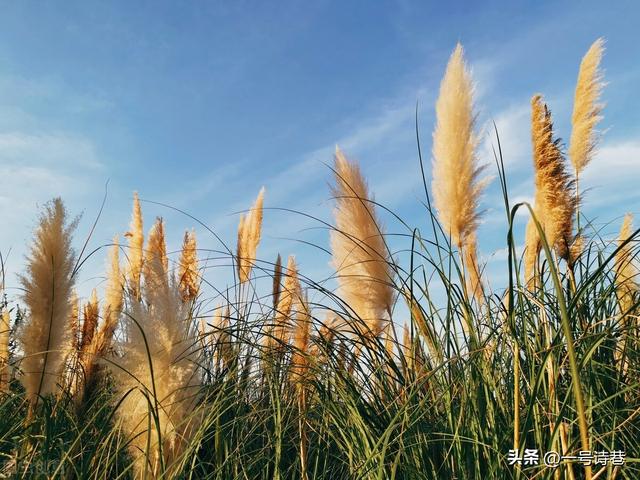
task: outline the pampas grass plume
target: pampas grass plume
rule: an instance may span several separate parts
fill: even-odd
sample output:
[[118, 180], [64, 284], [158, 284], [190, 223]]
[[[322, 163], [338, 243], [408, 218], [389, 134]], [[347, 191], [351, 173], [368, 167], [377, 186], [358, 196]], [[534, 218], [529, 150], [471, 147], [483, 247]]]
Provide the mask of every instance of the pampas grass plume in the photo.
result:
[[156, 297], [164, 295], [164, 291], [168, 286], [168, 261], [164, 227], [164, 223], [161, 217], [158, 217], [149, 232], [143, 267], [145, 291], [145, 295], [148, 302], [153, 302]]
[[134, 192], [132, 218], [130, 227], [130, 231], [125, 234], [128, 238], [128, 277], [129, 288], [135, 298], [140, 298], [141, 277], [144, 258], [144, 245], [143, 218], [139, 198], [137, 192]]
[[615, 262], [617, 294], [621, 309], [625, 313], [633, 304], [632, 298], [634, 293], [638, 291], [638, 270], [633, 259], [633, 251], [632, 242], [624, 243], [632, 237], [633, 229], [632, 225], [633, 221], [633, 214], [627, 213], [624, 218], [619, 237], [619, 250], [615, 258]]
[[536, 190], [535, 197], [535, 212], [538, 220], [541, 224], [547, 241], [550, 247], [554, 248], [559, 256], [567, 261], [571, 261], [571, 247], [574, 241], [573, 232], [573, 221], [576, 204], [574, 192], [574, 183], [566, 171], [565, 161], [559, 146], [559, 140], [554, 138], [551, 113], [540, 95], [536, 95], [531, 99], [532, 113], [532, 122], [531, 127]]
[[583, 58], [580, 67], [576, 86], [572, 119], [572, 130], [569, 149], [569, 155], [577, 176], [591, 160], [597, 145], [598, 136], [595, 130], [595, 126], [601, 119], [601, 113], [603, 105], [599, 102], [603, 87], [603, 74], [600, 68], [600, 64], [604, 50], [604, 38], [599, 38], [591, 46]]
[[263, 216], [264, 186], [260, 191], [256, 200], [249, 213], [241, 216], [238, 231], [237, 254], [237, 261], [238, 277], [241, 284], [247, 282], [249, 279], [253, 263], [256, 257], [257, 248], [260, 241]]
[[36, 403], [38, 396], [57, 392], [61, 374], [70, 340], [69, 321], [72, 307], [70, 301], [74, 283], [73, 270], [75, 262], [75, 256], [72, 246], [72, 235], [77, 222], [67, 223], [67, 213], [61, 198], [57, 198], [47, 204], [39, 222], [27, 261], [27, 273], [20, 278], [24, 291], [22, 299], [28, 310], [28, 316], [19, 334], [19, 339], [24, 356], [21, 365], [23, 373], [21, 381], [32, 404]]
[[291, 328], [291, 323], [294, 307], [300, 301], [301, 295], [301, 287], [295, 257], [290, 255], [287, 262], [286, 270], [284, 274], [284, 281], [278, 296], [278, 302], [275, 309], [274, 324], [271, 332], [267, 339], [267, 344], [271, 347], [275, 347], [280, 348], [287, 342]]
[[333, 190], [336, 206], [334, 211], [335, 227], [331, 232], [332, 265], [336, 271], [341, 297], [366, 324], [370, 333], [376, 336], [383, 332], [385, 315], [389, 314], [393, 297], [391, 260], [385, 242], [380, 224], [366, 183], [357, 164], [348, 160], [336, 146], [335, 161], [335, 186]]
[[[130, 447], [137, 475], [141, 476], [148, 461], [152, 476], [159, 477], [160, 457], [159, 431], [162, 437], [162, 460], [167, 468], [174, 467], [196, 426], [198, 389], [201, 381], [198, 369], [198, 351], [188, 305], [183, 302], [178, 287], [173, 283], [155, 295], [153, 303], [148, 304], [130, 299], [126, 314], [126, 334], [120, 348], [124, 355], [114, 360], [119, 364], [117, 368], [112, 368], [123, 401], [118, 410], [119, 419], [124, 431], [131, 440]], [[159, 430], [154, 419], [149, 415], [157, 415]]]
[[432, 185], [435, 206], [442, 226], [446, 233], [450, 234], [453, 244], [457, 246], [463, 255], [466, 272], [467, 292], [481, 300], [482, 289], [476, 251], [476, 232], [480, 217], [478, 207], [480, 195], [489, 180], [479, 178], [484, 167], [478, 165], [476, 155], [477, 139], [474, 129], [473, 92], [472, 81], [464, 60], [463, 48], [459, 43], [451, 56], [441, 83], [439, 96], [436, 105], [436, 125], [433, 135], [433, 176]]
[[188, 302], [192, 301], [197, 297], [200, 286], [200, 282], [198, 266], [197, 249], [197, 242], [195, 232], [190, 232], [185, 232], [178, 268], [179, 287], [183, 301]]
[[10, 336], [10, 317], [9, 310], [6, 308], [0, 308], [0, 393], [5, 393], [9, 391], [9, 356], [10, 352], [9, 348]]

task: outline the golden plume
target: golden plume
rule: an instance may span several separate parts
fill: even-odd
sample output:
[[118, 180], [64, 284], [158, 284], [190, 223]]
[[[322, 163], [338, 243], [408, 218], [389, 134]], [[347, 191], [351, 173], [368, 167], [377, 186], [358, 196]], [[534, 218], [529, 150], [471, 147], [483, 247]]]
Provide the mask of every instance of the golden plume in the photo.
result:
[[526, 227], [525, 239], [524, 262], [525, 280], [527, 284], [534, 285], [535, 273], [536, 266], [540, 250], [541, 250], [541, 243], [538, 230], [534, 222], [533, 218], [530, 218]]
[[479, 198], [488, 181], [479, 178], [484, 167], [478, 165], [476, 150], [478, 142], [474, 129], [475, 118], [473, 106], [473, 95], [472, 80], [465, 63], [462, 46], [458, 44], [451, 56], [441, 83], [439, 96], [436, 105], [436, 125], [433, 135], [433, 175], [432, 186], [435, 206], [442, 226], [446, 233], [450, 234], [453, 244], [458, 248], [463, 256], [466, 271], [467, 293], [481, 299], [482, 291], [476, 251], [476, 233], [480, 216], [478, 209]]
[[622, 312], [626, 312], [633, 306], [633, 296], [638, 290], [638, 270], [634, 262], [633, 256], [634, 256], [632, 241], [625, 244], [631, 237], [633, 233], [633, 228], [632, 226], [633, 218], [632, 214], [627, 213], [624, 218], [619, 237], [619, 250], [615, 258], [616, 284], [616, 291]]
[[599, 38], [591, 46], [581, 61], [575, 92], [574, 107], [572, 117], [572, 130], [569, 149], [569, 155], [577, 176], [581, 173], [584, 168], [591, 160], [597, 144], [598, 137], [595, 131], [595, 127], [602, 118], [600, 114], [603, 107], [599, 102], [603, 87], [603, 76], [600, 65], [604, 49], [604, 38]]
[[83, 309], [83, 320], [81, 337], [79, 346], [83, 356], [86, 351], [93, 340], [98, 322], [99, 312], [99, 302], [96, 289], [93, 289], [90, 298], [84, 306]]
[[76, 222], [67, 225], [67, 213], [61, 199], [57, 198], [47, 204], [38, 225], [28, 259], [27, 273], [20, 278], [24, 289], [23, 300], [29, 313], [19, 335], [21, 346], [24, 356], [21, 365], [23, 373], [21, 381], [25, 388], [27, 396], [33, 406], [39, 395], [45, 395], [56, 391], [60, 383], [59, 378], [63, 368], [70, 341], [69, 322], [71, 311], [70, 301], [74, 283], [73, 271], [75, 263], [75, 257], [71, 244]]
[[165, 238], [164, 225], [162, 218], [158, 217], [149, 232], [148, 239], [143, 268], [145, 287], [145, 295], [148, 302], [153, 302], [155, 297], [162, 298], [168, 286], [168, 261]]
[[196, 236], [194, 231], [190, 232], [185, 232], [178, 268], [179, 287], [183, 301], [188, 302], [192, 301], [197, 297], [200, 286], [200, 279], [198, 267], [197, 248]]
[[4, 308], [0, 306], [0, 393], [7, 393], [9, 389], [10, 371], [9, 367], [10, 353], [9, 347], [10, 337], [10, 316], [9, 311], [5, 306]]
[[281, 291], [278, 296], [278, 302], [275, 308], [274, 323], [270, 333], [267, 339], [267, 345], [271, 347], [282, 348], [288, 341], [291, 328], [291, 323], [294, 305], [300, 302], [301, 292], [301, 287], [295, 257], [291, 254], [288, 259], [284, 280]]
[[[538, 221], [542, 227], [547, 241], [550, 247], [555, 249], [559, 256], [571, 263], [571, 248], [574, 242], [573, 231], [573, 221], [576, 204], [574, 193], [574, 184], [566, 170], [565, 161], [559, 146], [559, 139], [554, 139], [551, 113], [540, 95], [536, 95], [531, 99], [532, 113], [532, 138], [536, 193], [534, 210]], [[536, 229], [534, 224], [529, 228]]]
[[128, 239], [128, 263], [129, 263], [127, 276], [129, 284], [129, 288], [135, 298], [140, 298], [141, 277], [144, 258], [144, 240], [142, 211], [140, 205], [138, 193], [134, 191], [132, 221], [131, 219], [130, 231], [125, 234]]
[[104, 356], [110, 348], [114, 333], [118, 325], [123, 306], [124, 295], [123, 280], [119, 258], [119, 240], [117, 236], [113, 240], [113, 244], [110, 254], [110, 262], [109, 271], [107, 279], [108, 281], [105, 294], [105, 305], [104, 309], [103, 322], [98, 332], [96, 345], [94, 354]]
[[332, 266], [336, 271], [341, 297], [359, 318], [364, 321], [370, 334], [377, 336], [384, 330], [385, 316], [389, 316], [393, 299], [391, 259], [384, 239], [384, 235], [373, 204], [373, 199], [357, 164], [348, 160], [336, 146], [335, 161], [335, 186], [332, 191], [337, 204], [334, 211], [335, 227], [331, 232]]
[[237, 263], [238, 277], [241, 284], [247, 282], [249, 279], [253, 263], [256, 257], [257, 248], [260, 241], [263, 216], [263, 203], [265, 190], [264, 186], [260, 191], [256, 200], [249, 213], [241, 216], [238, 229], [237, 256]]
[[300, 384], [307, 377], [307, 373], [309, 366], [309, 360], [308, 356], [310, 343], [310, 335], [312, 323], [312, 319], [307, 297], [301, 294], [296, 301], [296, 312], [293, 339], [293, 344], [292, 367], [291, 371], [294, 384]]
[[[118, 397], [123, 399], [117, 413], [122, 430], [130, 440], [129, 449], [133, 458], [136, 476], [141, 477], [146, 465], [150, 465], [151, 478], [160, 478], [160, 451], [168, 477], [173, 478], [180, 463], [180, 458], [200, 420], [198, 394], [201, 383], [200, 369], [200, 354], [192, 323], [192, 318], [189, 305], [183, 302], [176, 284], [172, 281], [167, 287], [154, 292], [153, 301], [148, 303], [133, 299], [126, 303], [125, 327], [126, 331], [118, 350], [123, 354], [114, 359], [115, 365], [111, 370], [116, 382]], [[154, 264], [162, 263], [157, 252], [151, 259]]]

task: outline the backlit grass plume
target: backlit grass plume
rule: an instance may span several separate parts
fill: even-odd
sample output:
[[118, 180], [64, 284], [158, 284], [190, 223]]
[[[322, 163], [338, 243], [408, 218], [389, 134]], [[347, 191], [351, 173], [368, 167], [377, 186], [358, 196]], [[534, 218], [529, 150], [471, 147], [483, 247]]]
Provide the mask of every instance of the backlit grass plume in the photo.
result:
[[237, 263], [238, 277], [241, 284], [247, 282], [249, 279], [253, 263], [256, 257], [257, 248], [260, 241], [263, 215], [264, 186], [260, 191], [256, 200], [249, 213], [241, 215], [238, 230], [237, 253]]
[[[566, 169], [565, 160], [559, 146], [560, 140], [554, 138], [553, 125], [550, 111], [540, 95], [535, 95], [531, 101], [532, 110], [531, 125], [535, 179], [535, 214], [542, 227], [549, 246], [555, 249], [559, 257], [572, 262], [571, 248], [574, 242], [573, 229], [573, 221], [576, 204], [574, 193], [574, 183]], [[531, 218], [527, 235], [528, 241], [526, 247], [529, 254], [536, 258], [540, 250], [540, 243], [533, 244], [538, 232], [534, 233], [535, 227]], [[531, 261], [525, 261], [525, 266], [530, 265]]]
[[96, 289], [93, 289], [90, 297], [83, 307], [83, 317], [82, 330], [80, 344], [80, 350], [84, 353], [93, 340], [99, 318], [99, 302]]
[[163, 295], [168, 286], [168, 261], [164, 228], [164, 222], [159, 216], [149, 232], [143, 267], [145, 295], [149, 302], [153, 302], [155, 297]]
[[337, 204], [334, 211], [335, 227], [331, 232], [332, 265], [335, 269], [341, 297], [357, 316], [365, 322], [370, 332], [377, 336], [384, 330], [385, 317], [389, 315], [393, 297], [391, 259], [383, 236], [383, 232], [375, 210], [372, 197], [357, 164], [348, 160], [337, 147], [335, 158], [335, 186], [332, 191]]
[[167, 288], [153, 293], [151, 302], [139, 302], [132, 298], [126, 311], [125, 334], [119, 349], [124, 355], [113, 360], [119, 365], [112, 370], [117, 380], [120, 396], [125, 398], [117, 411], [123, 430], [131, 440], [130, 451], [135, 463], [136, 475], [141, 478], [146, 469], [155, 479], [163, 472], [174, 468], [195, 427], [194, 412], [197, 403], [198, 387], [201, 382], [197, 367], [198, 361], [196, 334], [190, 314], [189, 305], [184, 303], [177, 285], [173, 281]]
[[130, 227], [130, 231], [125, 234], [128, 238], [128, 271], [127, 278], [130, 290], [136, 298], [140, 298], [140, 282], [144, 258], [144, 243], [143, 220], [142, 212], [137, 192], [134, 193], [132, 219]]
[[638, 290], [638, 270], [635, 264], [632, 240], [627, 242], [631, 237], [633, 233], [633, 218], [632, 214], [627, 213], [624, 218], [619, 237], [619, 250], [615, 258], [616, 282], [617, 294], [621, 310], [624, 314], [633, 306], [633, 296]]
[[281, 348], [288, 340], [292, 326], [291, 322], [294, 306], [299, 303], [301, 296], [301, 288], [295, 256], [289, 256], [286, 269], [284, 273], [284, 280], [278, 295], [278, 301], [276, 307], [271, 331], [267, 338], [267, 346]]
[[9, 310], [5, 307], [0, 307], [0, 393], [5, 393], [9, 391], [9, 380], [10, 376], [9, 361], [10, 352], [9, 348], [10, 338], [10, 317]]
[[195, 232], [186, 231], [185, 233], [180, 257], [178, 265], [178, 270], [179, 288], [184, 302], [192, 301], [197, 297], [200, 286], [197, 252], [197, 244]]
[[72, 234], [76, 226], [76, 221], [68, 223], [66, 210], [60, 198], [56, 198], [46, 205], [34, 235], [34, 239], [27, 260], [26, 274], [20, 278], [24, 289], [23, 300], [28, 310], [27, 318], [19, 334], [19, 340], [24, 356], [21, 365], [23, 374], [20, 379], [32, 404], [36, 403], [38, 396], [53, 393], [57, 390], [70, 340], [69, 320], [71, 313], [71, 295], [74, 284], [73, 270], [75, 262], [75, 256], [72, 246]]
[[111, 350], [113, 337], [118, 325], [123, 305], [124, 281], [119, 260], [119, 242], [117, 236], [113, 239], [113, 245], [110, 251], [110, 261], [102, 313], [102, 320], [97, 327], [96, 331], [82, 355], [82, 364], [84, 372], [84, 388], [78, 392], [76, 400], [80, 402], [88, 389], [94, 388], [98, 375], [99, 360], [106, 357]]
[[597, 144], [598, 137], [595, 127], [601, 119], [601, 113], [603, 105], [599, 102], [603, 87], [603, 74], [600, 68], [600, 64], [604, 49], [604, 40], [600, 37], [591, 46], [583, 58], [580, 66], [575, 93], [572, 121], [572, 130], [569, 149], [569, 155], [577, 177], [591, 160]]
[[453, 243], [462, 253], [466, 269], [467, 292], [481, 298], [480, 277], [476, 252], [476, 232], [480, 216], [478, 208], [479, 198], [487, 182], [479, 178], [484, 167], [478, 165], [476, 150], [478, 140], [474, 131], [473, 90], [472, 81], [464, 60], [462, 47], [459, 43], [451, 56], [441, 83], [439, 96], [436, 105], [436, 125], [433, 134], [433, 175], [432, 186], [435, 206], [444, 231], [450, 235]]
[[119, 241], [117, 235], [114, 239], [110, 254], [110, 263], [108, 272], [103, 315], [103, 322], [100, 327], [96, 336], [95, 349], [94, 347], [95, 354], [101, 356], [105, 355], [111, 346], [112, 339], [119, 322], [120, 315], [122, 311], [124, 299], [124, 279], [120, 264], [119, 255]]

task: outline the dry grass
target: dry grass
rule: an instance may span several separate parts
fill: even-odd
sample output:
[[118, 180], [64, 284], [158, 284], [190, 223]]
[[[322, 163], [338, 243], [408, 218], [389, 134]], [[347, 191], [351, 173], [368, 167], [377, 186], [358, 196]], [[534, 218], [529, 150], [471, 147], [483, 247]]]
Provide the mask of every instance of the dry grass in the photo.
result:
[[241, 215], [238, 231], [237, 250], [237, 271], [240, 284], [246, 283], [249, 279], [253, 264], [256, 258], [257, 249], [260, 241], [263, 215], [264, 188], [262, 187], [255, 202], [249, 213], [245, 215]]
[[388, 250], [384, 240], [382, 228], [375, 211], [373, 199], [357, 164], [348, 160], [340, 150], [336, 148], [335, 161], [335, 187], [332, 191], [337, 205], [334, 211], [335, 227], [331, 232], [332, 265], [336, 271], [340, 295], [358, 317], [365, 322], [372, 335], [377, 336], [384, 330], [393, 299], [393, 290], [392, 286], [393, 274]]
[[480, 178], [483, 167], [478, 165], [476, 150], [478, 141], [474, 131], [473, 90], [471, 77], [465, 63], [462, 46], [458, 44], [451, 56], [441, 83], [439, 96], [436, 105], [436, 124], [433, 134], [433, 174], [432, 186], [435, 206], [444, 231], [450, 235], [452, 242], [461, 252], [467, 272], [467, 294], [482, 299], [480, 273], [477, 257], [476, 232], [480, 217], [478, 205], [480, 197], [487, 181]]
[[[549, 246], [555, 249], [559, 257], [571, 262], [571, 248], [574, 242], [573, 221], [576, 205], [576, 201], [574, 193], [574, 183], [567, 171], [565, 161], [559, 146], [559, 140], [554, 138], [553, 125], [550, 111], [540, 95], [535, 95], [531, 101], [532, 112], [531, 119], [531, 127], [533, 150], [533, 160], [535, 176], [535, 210], [536, 217], [542, 228]], [[525, 264], [529, 272], [531, 265], [531, 258], [537, 257], [540, 249], [540, 240], [536, 238], [535, 227], [530, 219], [531, 226], [527, 226], [527, 250], [531, 256]]]
[[36, 404], [38, 396], [56, 392], [59, 387], [59, 381], [71, 337], [68, 326], [71, 313], [71, 295], [74, 285], [73, 270], [75, 262], [75, 255], [72, 248], [72, 234], [77, 222], [67, 223], [67, 213], [61, 199], [57, 198], [46, 206], [34, 235], [34, 240], [26, 265], [27, 273], [20, 278], [24, 289], [23, 301], [28, 310], [28, 316], [19, 334], [19, 338], [24, 356], [21, 365], [23, 373], [21, 380], [31, 403]]
[[600, 68], [601, 61], [604, 50], [604, 40], [600, 37], [591, 46], [581, 61], [575, 92], [574, 107], [572, 117], [572, 129], [569, 150], [569, 155], [577, 177], [592, 159], [597, 146], [598, 135], [595, 128], [601, 117], [603, 105], [599, 102], [604, 84], [603, 79], [603, 74]]

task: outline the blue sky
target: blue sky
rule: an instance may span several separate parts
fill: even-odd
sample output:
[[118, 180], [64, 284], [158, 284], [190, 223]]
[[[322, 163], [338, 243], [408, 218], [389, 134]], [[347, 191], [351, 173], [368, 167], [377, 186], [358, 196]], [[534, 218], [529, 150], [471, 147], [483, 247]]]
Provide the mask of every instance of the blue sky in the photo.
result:
[[[585, 172], [585, 213], [599, 222], [615, 221], [609, 231], [614, 233], [624, 212], [638, 210], [640, 171], [640, 57], [638, 53], [640, 6], [637, 2], [546, 2], [494, 1], [457, 3], [396, 1], [312, 2], [23, 2], [3, 3], [0, 26], [0, 248], [5, 255], [10, 248], [8, 286], [14, 288], [39, 207], [53, 196], [62, 195], [72, 213], [84, 213], [77, 236], [79, 246], [100, 206], [105, 182], [109, 180], [107, 206], [92, 242], [94, 248], [127, 231], [132, 191], [138, 190], [143, 199], [165, 203], [190, 212], [233, 245], [239, 211], [249, 207], [261, 186], [266, 186], [266, 208], [289, 207], [330, 220], [329, 165], [335, 144], [360, 162], [378, 201], [393, 209], [410, 224], [426, 229], [414, 131], [414, 108], [419, 101], [422, 148], [429, 168], [433, 107], [447, 60], [457, 41], [462, 42], [475, 79], [479, 130], [483, 132], [480, 159], [491, 164], [489, 122], [495, 121], [500, 131], [513, 200], [533, 198], [529, 137], [529, 100], [534, 93], [543, 93], [554, 114], [558, 135], [568, 140], [574, 85], [581, 57], [596, 38], [605, 37], [606, 107], [601, 128], [606, 131], [597, 157]], [[305, 218], [269, 209], [266, 213], [260, 257], [271, 261], [277, 253], [296, 254], [304, 272], [317, 279], [330, 275], [326, 253], [290, 239], [300, 239], [327, 246], [327, 232]], [[480, 249], [491, 281], [499, 284], [506, 230], [498, 183], [492, 183], [483, 199], [484, 221], [480, 231]], [[157, 205], [143, 204], [148, 227], [157, 214], [166, 218], [171, 248], [178, 248], [183, 230], [196, 225], [189, 218]], [[86, 265], [80, 291], [99, 284], [104, 261], [102, 254]], [[210, 281], [228, 281], [220, 262], [211, 261]], [[218, 242], [198, 227], [201, 248], [220, 249]], [[389, 216], [384, 221], [391, 232], [403, 231]]]

